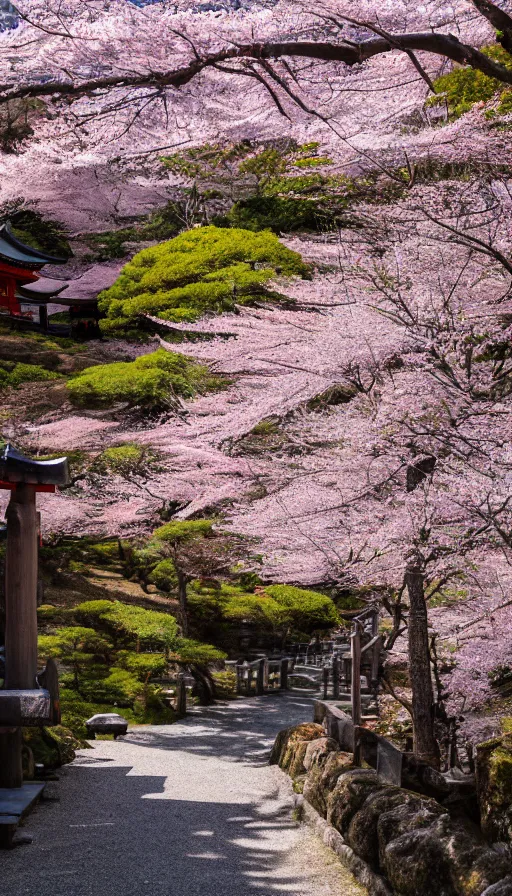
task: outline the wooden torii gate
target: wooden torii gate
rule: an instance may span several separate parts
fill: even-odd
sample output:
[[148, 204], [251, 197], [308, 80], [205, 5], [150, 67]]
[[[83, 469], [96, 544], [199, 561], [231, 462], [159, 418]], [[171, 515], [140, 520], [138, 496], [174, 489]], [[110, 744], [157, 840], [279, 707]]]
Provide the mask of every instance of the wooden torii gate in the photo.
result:
[[[56, 486], [68, 484], [69, 478], [67, 458], [48, 461], [38, 461], [27, 458], [8, 445], [0, 455], [0, 488], [11, 491], [6, 515], [7, 523], [7, 538], [5, 568], [5, 672], [4, 685], [0, 692], [0, 789], [23, 789], [22, 756], [22, 726], [28, 725], [55, 724], [59, 722], [58, 683], [55, 664], [49, 660], [43, 673], [37, 676], [37, 590], [39, 525], [35, 494], [39, 492], [55, 492]], [[18, 794], [17, 806], [23, 803], [22, 795]], [[6, 791], [2, 790], [0, 800], [7, 797]]]

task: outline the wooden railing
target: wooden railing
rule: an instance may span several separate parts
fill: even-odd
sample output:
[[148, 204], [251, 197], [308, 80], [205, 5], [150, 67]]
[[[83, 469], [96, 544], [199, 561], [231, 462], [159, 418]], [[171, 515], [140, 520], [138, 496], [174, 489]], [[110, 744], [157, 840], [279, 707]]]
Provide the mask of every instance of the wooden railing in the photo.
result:
[[368, 707], [373, 701], [376, 712], [382, 652], [382, 637], [378, 632], [378, 608], [372, 605], [352, 620], [352, 630], [350, 634], [332, 641], [313, 645], [293, 644], [290, 653], [295, 658], [294, 669], [296, 673], [314, 678], [321, 669], [321, 679], [318, 684], [324, 700], [330, 699], [344, 701], [351, 706], [351, 712], [355, 725], [361, 722], [363, 702]]
[[[225, 668], [235, 674], [237, 695], [257, 696], [295, 688], [305, 690], [296, 681], [301, 681], [325, 700], [330, 699], [350, 704], [352, 719], [357, 726], [361, 722], [363, 702], [367, 711], [373, 701], [376, 709], [382, 648], [382, 639], [378, 632], [378, 608], [371, 606], [352, 620], [351, 634], [316, 643], [295, 643], [288, 646], [286, 655], [257, 655], [252, 659], [225, 661]], [[187, 682], [181, 672], [175, 681], [175, 707], [180, 716], [186, 713]]]
[[236, 688], [237, 694], [248, 696], [256, 696], [275, 691], [288, 689], [288, 672], [290, 660], [287, 656], [273, 659], [264, 656], [252, 661], [226, 661], [226, 668], [236, 672]]

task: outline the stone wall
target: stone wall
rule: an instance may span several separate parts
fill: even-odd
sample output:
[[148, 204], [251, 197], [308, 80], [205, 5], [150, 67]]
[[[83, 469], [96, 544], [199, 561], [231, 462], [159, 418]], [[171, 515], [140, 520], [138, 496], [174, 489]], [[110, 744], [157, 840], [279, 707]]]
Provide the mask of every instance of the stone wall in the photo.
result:
[[295, 789], [303, 792], [304, 799], [327, 823], [324, 841], [331, 839], [340, 858], [372, 893], [391, 893], [400, 896], [512, 896], [512, 854], [505, 844], [490, 845], [475, 823], [461, 815], [451, 815], [447, 808], [432, 798], [405, 788], [382, 783], [372, 768], [354, 768], [352, 754], [339, 748], [337, 739], [326, 735], [323, 726], [317, 723], [308, 723], [284, 730], [277, 737], [271, 759], [294, 778]]

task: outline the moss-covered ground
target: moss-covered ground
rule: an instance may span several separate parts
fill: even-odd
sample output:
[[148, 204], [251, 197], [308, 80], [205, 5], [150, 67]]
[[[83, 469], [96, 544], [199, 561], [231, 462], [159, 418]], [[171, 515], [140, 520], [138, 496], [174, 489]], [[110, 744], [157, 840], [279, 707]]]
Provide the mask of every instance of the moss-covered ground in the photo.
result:
[[212, 375], [207, 368], [192, 361], [180, 354], [160, 349], [155, 352], [140, 356], [134, 361], [96, 365], [81, 371], [69, 379], [67, 385], [70, 397], [74, 404], [84, 407], [109, 407], [118, 402], [153, 410], [171, 406], [176, 398], [192, 398], [195, 394], [217, 388], [222, 384], [220, 378]]

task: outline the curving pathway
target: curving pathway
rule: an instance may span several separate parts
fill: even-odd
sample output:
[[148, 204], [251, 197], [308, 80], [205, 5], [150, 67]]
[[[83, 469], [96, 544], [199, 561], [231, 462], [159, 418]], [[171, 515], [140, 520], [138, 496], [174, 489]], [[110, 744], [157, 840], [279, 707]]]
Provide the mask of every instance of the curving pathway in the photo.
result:
[[365, 892], [309, 830], [292, 819], [293, 800], [289, 779], [278, 769], [267, 764], [269, 748], [279, 728], [312, 718], [309, 698], [287, 694], [242, 700], [198, 711], [181, 724], [134, 728], [120, 741], [95, 741], [93, 750], [82, 750], [74, 763], [60, 772], [60, 783], [47, 785], [58, 800], [42, 802], [23, 828], [34, 837], [32, 843], [0, 856], [1, 896], [179, 896], [362, 896]]

